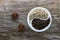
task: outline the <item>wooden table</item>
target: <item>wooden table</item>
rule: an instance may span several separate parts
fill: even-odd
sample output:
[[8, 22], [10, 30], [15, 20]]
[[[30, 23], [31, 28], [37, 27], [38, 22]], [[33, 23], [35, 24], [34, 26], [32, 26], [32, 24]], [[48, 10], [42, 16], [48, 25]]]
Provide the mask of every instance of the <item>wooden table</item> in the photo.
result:
[[[30, 0], [23, 0], [19, 1], [10, 1], [4, 5], [0, 5], [0, 40], [60, 40], [60, 0], [32, 0], [34, 1]], [[31, 30], [28, 25], [27, 22], [27, 16], [29, 11], [33, 8], [35, 7], [42, 7], [46, 8], [51, 12], [52, 18], [52, 24], [50, 28], [46, 31], [41, 33], [37, 33]], [[19, 15], [19, 19], [17, 21], [13, 21], [11, 18], [12, 11], [14, 11], [16, 9]], [[25, 31], [21, 33], [22, 32], [17, 32], [18, 23], [19, 25], [21, 23], [25, 24], [26, 31], [25, 29]]]

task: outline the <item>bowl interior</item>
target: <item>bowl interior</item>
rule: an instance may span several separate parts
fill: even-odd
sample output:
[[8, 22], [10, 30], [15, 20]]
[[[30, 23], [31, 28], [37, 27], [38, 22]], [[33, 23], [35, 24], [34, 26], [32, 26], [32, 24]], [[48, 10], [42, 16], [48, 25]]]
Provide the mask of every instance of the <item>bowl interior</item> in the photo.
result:
[[[37, 32], [42, 32], [46, 30], [50, 27], [52, 20], [50, 12], [46, 9], [42, 7], [38, 7], [34, 8], [28, 13], [27, 20], [29, 27], [33, 30]], [[44, 20], [47, 20], [49, 17], [50, 19], [50, 23], [47, 25], [49, 26], [47, 26], [43, 29], [39, 30], [35, 29], [32, 25], [32, 20], [33, 20], [32, 18], [31, 22], [29, 18], [31, 13], [35, 10], [37, 9], [40, 9], [45, 10], [48, 14], [48, 18], [46, 19]], [[45, 19], [43, 19], [41, 19], [43, 20]]]

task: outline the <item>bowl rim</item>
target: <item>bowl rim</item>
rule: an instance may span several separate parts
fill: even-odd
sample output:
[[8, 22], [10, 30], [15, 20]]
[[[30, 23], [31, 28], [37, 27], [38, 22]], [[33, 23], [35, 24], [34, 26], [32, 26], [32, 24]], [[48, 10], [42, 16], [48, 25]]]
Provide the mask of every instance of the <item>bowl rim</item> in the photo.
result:
[[[46, 8], [40, 7], [36, 7], [31, 10], [30, 11], [27, 16], [27, 22], [29, 26], [33, 31], [38, 32], [42, 32], [47, 30], [50, 26], [52, 22], [52, 19], [51, 14]], [[48, 11], [48, 15], [50, 18], [50, 23], [48, 24], [49, 25], [44, 28], [40, 30], [35, 29], [29, 21], [29, 16], [32, 11], [36, 10], [37, 9], [42, 9], [43, 10], [44, 9], [47, 13]]]

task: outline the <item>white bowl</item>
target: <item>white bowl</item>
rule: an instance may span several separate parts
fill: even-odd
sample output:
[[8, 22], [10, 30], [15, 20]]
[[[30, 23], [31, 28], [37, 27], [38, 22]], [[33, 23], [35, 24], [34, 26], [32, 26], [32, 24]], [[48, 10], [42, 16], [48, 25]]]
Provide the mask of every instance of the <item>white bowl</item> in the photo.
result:
[[[38, 32], [42, 32], [47, 30], [50, 26], [52, 22], [52, 18], [50, 13], [46, 8], [40, 7], [36, 7], [32, 9], [28, 14], [27, 18], [27, 22], [29, 26], [33, 31]], [[31, 13], [35, 10], [37, 9], [40, 9], [45, 10], [48, 14], [48, 18], [50, 18], [50, 23], [48, 24], [49, 25], [44, 28], [40, 30], [36, 29], [31, 25], [33, 24], [29, 21], [29, 17]]]

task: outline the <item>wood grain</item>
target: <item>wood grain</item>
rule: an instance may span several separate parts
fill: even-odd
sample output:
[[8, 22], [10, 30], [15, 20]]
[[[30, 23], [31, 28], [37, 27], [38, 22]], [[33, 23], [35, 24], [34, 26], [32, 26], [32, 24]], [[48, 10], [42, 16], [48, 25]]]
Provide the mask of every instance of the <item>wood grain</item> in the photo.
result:
[[[0, 5], [0, 40], [38, 40], [36, 39], [41, 40], [60, 40], [60, 0], [29, 0], [25, 1], [27, 0], [23, 0], [21, 1], [10, 1], [5, 5]], [[52, 24], [50, 28], [46, 31], [41, 33], [37, 33], [31, 30], [28, 25], [27, 22], [27, 16], [29, 11], [33, 8], [35, 7], [44, 7], [48, 9], [51, 13], [52, 17]], [[12, 21], [11, 19], [11, 15], [13, 10], [17, 10], [17, 11], [19, 15], [19, 19], [16, 21]], [[19, 23], [21, 23], [25, 24], [26, 28], [25, 26], [26, 29], [25, 32], [21, 33], [22, 32], [17, 32], [17, 28]]]

